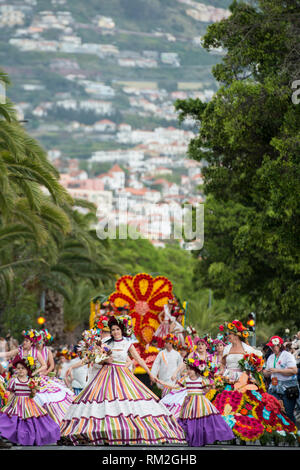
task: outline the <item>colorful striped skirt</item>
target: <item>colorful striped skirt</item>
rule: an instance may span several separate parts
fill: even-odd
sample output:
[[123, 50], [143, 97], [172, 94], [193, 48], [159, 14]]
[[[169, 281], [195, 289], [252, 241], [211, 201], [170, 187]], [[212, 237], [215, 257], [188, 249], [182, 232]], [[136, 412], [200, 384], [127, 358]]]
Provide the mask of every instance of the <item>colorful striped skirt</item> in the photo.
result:
[[26, 446], [39, 446], [56, 443], [60, 438], [60, 429], [58, 424], [48, 415], [46, 411], [42, 408], [31, 398], [22, 396], [13, 396], [4, 407], [0, 410], [0, 435], [13, 443]]
[[163, 404], [159, 403], [159, 398], [149, 389], [127, 368], [120, 365], [112, 364], [103, 366], [95, 377], [77, 397], [69, 408], [61, 424], [61, 434], [62, 438], [69, 440], [75, 445], [81, 444], [104, 445], [135, 445], [186, 444], [183, 431], [175, 419]]
[[69, 407], [75, 398], [76, 396], [73, 391], [68, 388], [63, 382], [55, 378], [51, 378], [47, 376], [42, 376], [40, 388], [36, 395], [34, 399], [38, 405], [44, 408], [55, 422], [60, 425], [60, 424], [66, 413]]
[[178, 420], [179, 425], [181, 426], [185, 433], [186, 439], [189, 446], [198, 447], [204, 446], [207, 444], [212, 444], [218, 441], [227, 441], [235, 438], [234, 434], [217, 409], [205, 396], [199, 393], [200, 394], [188, 394], [184, 400]]
[[182, 406], [187, 395], [187, 389], [185, 388], [180, 387], [179, 389], [175, 389], [164, 395], [160, 402], [166, 406], [167, 408], [176, 419], [179, 418]]

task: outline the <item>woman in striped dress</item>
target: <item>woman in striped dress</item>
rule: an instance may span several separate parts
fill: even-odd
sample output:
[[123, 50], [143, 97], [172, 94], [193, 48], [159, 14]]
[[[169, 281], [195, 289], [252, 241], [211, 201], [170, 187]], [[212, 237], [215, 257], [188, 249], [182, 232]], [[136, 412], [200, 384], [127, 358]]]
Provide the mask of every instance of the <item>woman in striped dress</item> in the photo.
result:
[[40, 356], [46, 365], [46, 370], [42, 370], [39, 375], [41, 376], [40, 387], [38, 392], [35, 397], [36, 403], [44, 408], [55, 421], [60, 424], [67, 410], [75, 398], [74, 392], [66, 386], [66, 384], [61, 380], [53, 376], [47, 376], [52, 373], [54, 369], [54, 361], [52, 353], [47, 344], [52, 341], [52, 337], [47, 330], [37, 331], [36, 332], [35, 346], [38, 364]]
[[36, 375], [45, 372], [47, 368], [46, 364], [42, 356], [35, 347], [36, 338], [37, 332], [33, 329], [21, 332], [24, 338], [22, 344], [17, 348], [12, 349], [12, 350], [0, 353], [0, 358], [5, 358], [11, 361], [16, 357], [26, 358], [27, 356], [31, 356], [35, 358], [39, 363], [40, 368], [36, 370], [34, 374]]
[[[34, 388], [36, 384], [32, 380], [32, 372], [29, 360], [18, 356], [13, 360], [13, 366], [16, 370], [16, 374], [9, 381], [7, 389], [11, 394], [6, 405], [0, 410], [0, 431], [1, 437], [6, 439], [13, 443], [25, 446], [41, 446], [56, 443], [60, 438], [60, 429], [58, 424], [49, 416], [47, 412], [36, 403], [32, 395], [35, 393]], [[31, 358], [34, 364], [33, 356]]]
[[186, 396], [180, 411], [178, 422], [181, 427], [184, 431], [186, 436], [186, 440], [189, 446], [201, 447], [207, 444], [212, 444], [218, 441], [226, 441], [236, 439], [231, 429], [225, 421], [215, 406], [205, 397], [205, 393], [210, 389], [211, 381], [209, 377], [210, 373], [207, 364], [203, 361], [191, 357], [186, 360], [187, 368], [187, 377], [182, 378], [178, 382], [186, 391]]
[[75, 445], [81, 444], [102, 445], [132, 445], [141, 444], [145, 445], [178, 444], [185, 443], [184, 433], [171, 413], [159, 402], [159, 398], [140, 381], [126, 366], [129, 353], [136, 362], [144, 368], [149, 375], [151, 380], [156, 381], [146, 364], [140, 357], [132, 343], [127, 337], [130, 333], [122, 319], [117, 317], [111, 317], [109, 323], [112, 339], [104, 344], [111, 349], [111, 356], [101, 368], [95, 377], [77, 397], [69, 408], [61, 425], [61, 434], [63, 442], [71, 441]]

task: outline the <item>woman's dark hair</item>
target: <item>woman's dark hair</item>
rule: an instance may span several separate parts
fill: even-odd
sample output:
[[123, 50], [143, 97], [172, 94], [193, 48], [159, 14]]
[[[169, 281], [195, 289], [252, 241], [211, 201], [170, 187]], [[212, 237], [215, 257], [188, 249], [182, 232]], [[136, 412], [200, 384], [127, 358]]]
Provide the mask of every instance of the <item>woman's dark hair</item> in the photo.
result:
[[126, 331], [124, 326], [121, 322], [117, 322], [119, 321], [114, 317], [111, 317], [108, 322], [108, 326], [110, 330], [110, 332], [113, 326], [117, 326], [121, 329], [122, 333], [122, 334], [125, 338], [127, 336]]

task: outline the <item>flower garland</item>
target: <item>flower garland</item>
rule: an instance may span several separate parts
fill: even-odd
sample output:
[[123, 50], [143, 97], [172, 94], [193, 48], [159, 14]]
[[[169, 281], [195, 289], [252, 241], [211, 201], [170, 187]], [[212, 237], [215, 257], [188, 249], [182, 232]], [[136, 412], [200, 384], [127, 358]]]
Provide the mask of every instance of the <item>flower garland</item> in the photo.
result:
[[243, 338], [243, 339], [247, 339], [250, 335], [251, 333], [239, 320], [235, 320], [231, 322], [223, 322], [225, 323], [219, 326], [219, 331], [221, 332], [225, 332], [230, 333], [230, 332], [235, 334]]
[[209, 379], [213, 380], [214, 376], [214, 365], [209, 361], [202, 360], [198, 358], [196, 357], [198, 356], [193, 356], [185, 359], [184, 361], [188, 367], [191, 367], [197, 370], [197, 371], [200, 375]]

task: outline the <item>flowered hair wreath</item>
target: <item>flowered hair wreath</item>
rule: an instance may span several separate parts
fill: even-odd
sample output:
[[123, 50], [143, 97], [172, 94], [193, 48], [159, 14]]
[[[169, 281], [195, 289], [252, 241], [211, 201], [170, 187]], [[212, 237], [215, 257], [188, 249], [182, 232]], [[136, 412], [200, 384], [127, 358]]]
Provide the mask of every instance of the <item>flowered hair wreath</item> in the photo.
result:
[[187, 366], [193, 369], [199, 374], [204, 377], [211, 379], [214, 377], [214, 369], [213, 364], [209, 361], [202, 360], [195, 356], [193, 356], [185, 359], [184, 361]]
[[115, 316], [111, 316], [108, 322], [108, 325], [110, 329], [115, 325], [119, 326], [121, 328], [123, 335], [124, 336], [128, 337], [129, 335], [130, 337], [133, 332], [133, 326], [131, 317], [128, 315], [119, 315]]
[[167, 342], [171, 343], [174, 346], [178, 346], [178, 344], [179, 342], [177, 337], [173, 334], [169, 334], [163, 337], [163, 341], [166, 343]]
[[27, 371], [29, 376], [31, 377], [33, 372], [36, 370], [37, 365], [35, 360], [32, 356], [28, 356], [23, 358], [21, 356], [17, 355], [14, 359], [12, 363], [12, 365], [15, 369], [18, 363], [19, 364], [23, 365], [23, 367], [25, 367]]
[[203, 335], [205, 336], [199, 337], [198, 336], [194, 338], [194, 344], [196, 345], [201, 342], [205, 344], [208, 350], [211, 347], [212, 343], [212, 338], [207, 334]]
[[35, 329], [27, 329], [29, 330], [24, 330], [22, 333], [23, 337], [30, 340], [33, 344], [35, 344], [42, 339], [42, 335], [41, 332], [40, 332]]
[[42, 338], [45, 344], [50, 344], [53, 340], [54, 338], [53, 337], [47, 329], [44, 329], [40, 332], [42, 336]]
[[101, 315], [98, 319], [96, 323], [97, 328], [102, 331], [106, 331], [108, 332], [110, 331], [109, 324], [109, 317], [105, 315]]
[[243, 339], [247, 339], [251, 334], [251, 333], [239, 320], [235, 320], [231, 322], [223, 322], [225, 323], [219, 326], [219, 330], [223, 333], [232, 333], [242, 338]]

